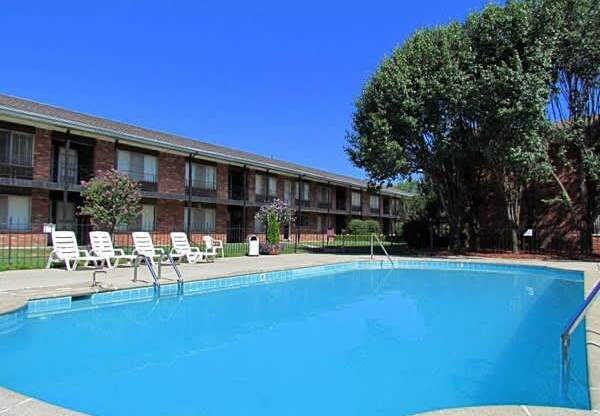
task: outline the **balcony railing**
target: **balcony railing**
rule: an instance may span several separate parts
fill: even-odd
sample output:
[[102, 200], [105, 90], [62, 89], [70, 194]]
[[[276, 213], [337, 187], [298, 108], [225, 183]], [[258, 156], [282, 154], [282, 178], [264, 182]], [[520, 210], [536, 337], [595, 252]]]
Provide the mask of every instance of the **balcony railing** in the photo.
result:
[[326, 201], [320, 201], [317, 203], [317, 207], [323, 209], [329, 209], [331, 205], [330, 202]]
[[345, 211], [346, 209], [346, 202], [343, 200], [336, 200], [336, 210]]
[[9, 162], [0, 162], [0, 177], [19, 179], [33, 179], [33, 166], [29, 165], [25, 165]]
[[[191, 187], [192, 195], [197, 196], [212, 197], [216, 196], [217, 191], [217, 187], [216, 180], [209, 181], [197, 179], [192, 179], [191, 183]], [[189, 190], [190, 183], [189, 181], [186, 181], [186, 186]]]
[[272, 195], [256, 194], [256, 198], [255, 198], [257, 203], [267, 203], [272, 201], [276, 199], [277, 197], [276, 195]]
[[131, 179], [140, 183], [143, 191], [155, 192], [157, 189], [157, 175], [152, 173], [148, 173], [136, 171], [122, 170], [119, 169], [119, 173], [120, 172], [126, 175]]
[[358, 205], [352, 205], [351, 207], [351, 211], [354, 212], [361, 212], [362, 210], [362, 206]]
[[373, 214], [379, 214], [380, 212], [379, 207], [370, 207], [369, 210], [370, 213]]
[[300, 207], [310, 207], [310, 201], [308, 200], [295, 199], [295, 206]]
[[77, 167], [73, 165], [74, 166], [66, 166], [66, 173], [64, 169], [62, 172], [57, 169], [54, 170], [54, 181], [61, 184], [67, 183], [68, 184], [79, 184], [79, 172]]

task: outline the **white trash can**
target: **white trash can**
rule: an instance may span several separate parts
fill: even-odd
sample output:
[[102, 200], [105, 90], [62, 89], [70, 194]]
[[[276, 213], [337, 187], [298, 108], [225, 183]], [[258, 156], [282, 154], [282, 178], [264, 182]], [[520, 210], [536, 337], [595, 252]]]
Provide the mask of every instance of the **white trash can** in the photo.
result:
[[259, 256], [259, 240], [258, 236], [254, 235], [250, 235], [252, 236], [249, 236], [248, 247], [248, 256]]

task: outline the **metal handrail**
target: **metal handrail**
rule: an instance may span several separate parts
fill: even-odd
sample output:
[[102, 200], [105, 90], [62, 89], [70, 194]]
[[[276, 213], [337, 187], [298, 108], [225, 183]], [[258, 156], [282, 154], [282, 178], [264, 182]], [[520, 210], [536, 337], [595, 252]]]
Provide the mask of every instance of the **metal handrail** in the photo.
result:
[[376, 239], [379, 245], [387, 257], [387, 258], [392, 266], [393, 269], [394, 267], [394, 263], [391, 257], [388, 253], [384, 246], [377, 235], [373, 232], [371, 235], [371, 241], [370, 250], [371, 260], [373, 260], [374, 252], [374, 239]]
[[[584, 319], [587, 312], [592, 305], [597, 296], [600, 291], [600, 281], [598, 281], [592, 290], [586, 298], [576, 313], [571, 319], [565, 328], [565, 329], [561, 335], [561, 340], [563, 347], [567, 347], [570, 341], [570, 337], [577, 328], [583, 319]], [[597, 269], [600, 271], [600, 264]]]
[[171, 266], [174, 270], [177, 276], [177, 282], [182, 284], [183, 280], [183, 275], [181, 271], [174, 260], [174, 259], [171, 254], [165, 254], [161, 260], [158, 264], [158, 277], [160, 280], [162, 272], [162, 266], [161, 268], [162, 261], [166, 258]]
[[159, 278], [156, 273], [152, 265], [152, 261], [150, 257], [142, 254], [138, 254], [136, 258], [134, 265], [134, 273], [133, 282], [137, 282], [138, 268], [142, 260], [144, 260], [147, 267], [153, 279], [153, 284], [156, 288], [160, 288]]

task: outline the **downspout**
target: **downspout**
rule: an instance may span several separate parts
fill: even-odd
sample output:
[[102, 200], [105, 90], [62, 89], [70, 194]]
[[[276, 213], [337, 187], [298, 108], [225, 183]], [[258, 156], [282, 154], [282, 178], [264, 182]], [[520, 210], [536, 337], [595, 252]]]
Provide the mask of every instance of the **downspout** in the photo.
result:
[[247, 206], [246, 208], [247, 202], [247, 165], [243, 164], [243, 180], [242, 193], [243, 207], [242, 230], [242, 239], [245, 240], [247, 232]]

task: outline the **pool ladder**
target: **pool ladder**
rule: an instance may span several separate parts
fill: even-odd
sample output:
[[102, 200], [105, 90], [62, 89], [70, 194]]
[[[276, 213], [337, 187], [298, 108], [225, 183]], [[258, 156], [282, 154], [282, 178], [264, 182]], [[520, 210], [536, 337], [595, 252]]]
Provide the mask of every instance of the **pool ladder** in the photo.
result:
[[[599, 280], [567, 325], [561, 335], [561, 355], [562, 367], [563, 383], [567, 380], [569, 369], [569, 353], [571, 336], [575, 331], [583, 320], [596, 299], [600, 290], [600, 280]], [[597, 265], [598, 270], [600, 273], [600, 265]]]
[[138, 271], [139, 266], [143, 260], [149, 271], [153, 279], [153, 285], [156, 289], [160, 289], [160, 281], [162, 273], [162, 265], [163, 261], [167, 261], [168, 264], [172, 267], [175, 272], [177, 276], [177, 281], [178, 285], [183, 285], [183, 274], [175, 262], [173, 256], [170, 254], [163, 255], [158, 262], [158, 272], [154, 270], [152, 259], [148, 256], [139, 253], [134, 262], [134, 271], [133, 282], [137, 281]]
[[374, 243], [376, 240], [378, 244], [381, 248], [385, 254], [393, 269], [394, 267], [395, 269], [394, 263], [391, 257], [388, 253], [378, 236], [374, 233], [371, 234], [370, 245], [370, 256], [371, 260], [373, 260], [374, 254]]

